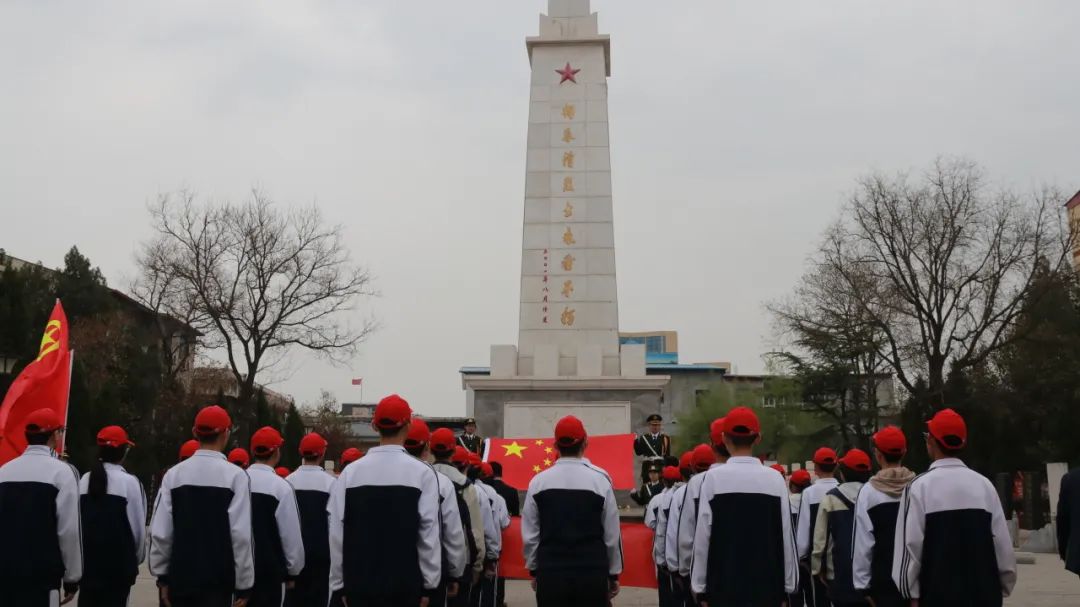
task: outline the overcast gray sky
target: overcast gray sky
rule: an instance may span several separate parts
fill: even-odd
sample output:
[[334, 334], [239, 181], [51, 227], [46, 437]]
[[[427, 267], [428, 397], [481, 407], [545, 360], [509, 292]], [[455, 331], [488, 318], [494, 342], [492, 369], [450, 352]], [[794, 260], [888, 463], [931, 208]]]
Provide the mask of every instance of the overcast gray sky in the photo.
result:
[[[326, 387], [344, 401], [358, 398], [349, 378], [365, 377], [365, 400], [398, 391], [424, 413], [439, 415], [464, 411], [458, 367], [487, 364], [489, 344], [516, 342], [529, 70], [523, 38], [535, 34], [544, 0], [53, 2], [5, 0], [0, 7], [0, 246], [17, 256], [58, 266], [66, 249], [76, 243], [118, 288], [128, 283], [136, 243], [148, 236], [147, 200], [184, 186], [218, 199], [240, 198], [255, 184], [280, 203], [317, 201], [328, 218], [345, 225], [354, 259], [371, 268], [383, 297], [363, 307], [384, 325], [347, 369], [296, 356], [292, 375], [273, 386], [306, 403]], [[683, 362], [729, 360], [742, 372], [760, 371], [772, 337], [762, 305], [792, 288], [810, 251], [861, 173], [922, 167], [939, 154], [968, 155], [1000, 182], [1023, 189], [1047, 182], [1072, 191], [1080, 185], [1080, 3], [1070, 0], [767, 2], [744, 0], [592, 0], [602, 28], [614, 38], [610, 109], [621, 327], [626, 330], [677, 329]]]

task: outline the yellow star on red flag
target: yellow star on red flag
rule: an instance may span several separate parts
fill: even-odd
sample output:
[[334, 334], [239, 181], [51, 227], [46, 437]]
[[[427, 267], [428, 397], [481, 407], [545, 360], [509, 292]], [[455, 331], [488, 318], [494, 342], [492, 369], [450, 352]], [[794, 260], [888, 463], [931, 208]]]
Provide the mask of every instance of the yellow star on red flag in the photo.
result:
[[515, 441], [507, 445], [503, 445], [505, 452], [504, 456], [509, 457], [507, 456], [514, 455], [523, 459], [523, 451], [527, 449], [528, 447], [520, 445]]

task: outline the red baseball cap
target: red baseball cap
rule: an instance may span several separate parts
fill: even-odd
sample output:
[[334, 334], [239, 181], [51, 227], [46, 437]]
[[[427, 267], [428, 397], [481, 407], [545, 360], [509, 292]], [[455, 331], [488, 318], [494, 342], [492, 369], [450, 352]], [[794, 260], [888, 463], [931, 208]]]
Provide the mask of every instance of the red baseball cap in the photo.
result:
[[429, 439], [430, 448], [434, 454], [445, 456], [454, 452], [456, 441], [453, 431], [447, 428], [440, 428], [432, 432]]
[[778, 472], [783, 476], [787, 477], [787, 471], [785, 467], [778, 463], [771, 466], [770, 467]]
[[200, 446], [199, 442], [197, 440], [191, 439], [182, 444], [179, 450], [179, 459], [181, 460], [189, 458], [194, 455]]
[[710, 425], [710, 440], [714, 446], [722, 446], [723, 444], [724, 420], [726, 419], [722, 417], [714, 420]]
[[431, 433], [429, 428], [425, 421], [419, 418], [413, 418], [411, 422], [409, 431], [405, 442], [405, 446], [414, 448], [419, 447], [429, 442], [431, 437]]
[[63, 428], [63, 421], [60, 417], [54, 410], [47, 408], [41, 408], [33, 411], [26, 416], [25, 421], [25, 432], [31, 434], [49, 434]]
[[688, 470], [692, 468], [693, 462], [693, 450], [683, 453], [680, 457], [679, 466], [680, 470], [684, 469]]
[[211, 405], [200, 410], [196, 416], [194, 427], [194, 433], [201, 436], [210, 436], [223, 433], [232, 427], [232, 421], [228, 413], [222, 407], [215, 405]]
[[692, 450], [692, 460], [693, 468], [698, 472], [702, 472], [709, 469], [717, 460], [716, 455], [711, 445], [699, 444]]
[[302, 457], [312, 458], [313, 457], [319, 457], [324, 456], [328, 443], [322, 436], [317, 433], [313, 432], [305, 435], [301, 440], [299, 446], [299, 451]]
[[278, 466], [280, 467], [275, 468], [275, 471], [278, 476], [282, 478], [285, 478], [289, 476], [290, 472], [288, 468], [283, 466]]
[[801, 487], [809, 486], [812, 480], [809, 472], [804, 469], [800, 469], [792, 472], [790, 478], [790, 482], [795, 485]]
[[907, 448], [906, 436], [897, 426], [887, 426], [873, 435], [873, 442], [876, 449], [884, 454], [893, 455], [901, 455], [905, 453]]
[[480, 466], [481, 474], [483, 478], [489, 478], [494, 476], [494, 471], [490, 463], [484, 462]]
[[482, 457], [473, 452], [468, 452], [468, 462], [471, 467], [480, 467], [483, 463]]
[[345, 465], [353, 462], [359, 459], [363, 456], [363, 452], [359, 449], [354, 447], [355, 448], [349, 448], [343, 451], [341, 457], [341, 465]]
[[663, 480], [667, 481], [676, 482], [680, 481], [682, 477], [678, 467], [672, 466], [667, 466], [663, 468], [662, 475]]
[[584, 426], [580, 419], [573, 416], [566, 416], [559, 420], [555, 427], [555, 440], [560, 446], [569, 447], [576, 445], [582, 442], [588, 437]]
[[259, 429], [252, 435], [251, 444], [251, 451], [257, 456], [262, 456], [269, 455], [284, 445], [284, 439], [276, 429], [266, 426]]
[[470, 460], [470, 452], [461, 446], [456, 446], [451, 460], [454, 464], [469, 464]]
[[248, 452], [242, 448], [235, 448], [228, 453], [227, 460], [231, 463], [238, 464], [246, 468], [250, 463], [250, 457]]
[[373, 417], [373, 425], [380, 429], [389, 430], [399, 429], [404, 427], [410, 423], [412, 411], [407, 401], [395, 393], [382, 399], [376, 407]]
[[929, 432], [946, 450], [956, 450], [964, 447], [966, 443], [967, 433], [966, 423], [962, 417], [949, 407], [936, 413], [932, 419], [927, 422]]
[[869, 455], [860, 449], [855, 448], [849, 450], [845, 453], [844, 457], [839, 460], [844, 467], [861, 472], [867, 472], [871, 470], [871, 465]]
[[122, 427], [113, 425], [102, 428], [97, 435], [96, 439], [98, 446], [116, 447], [125, 446], [136, 446], [133, 442], [129, 440], [128, 434]]
[[812, 462], [818, 465], [834, 465], [837, 463], [838, 459], [836, 452], [832, 448], [826, 447], [820, 447], [814, 454]]
[[760, 434], [760, 423], [755, 413], [750, 409], [746, 407], [736, 407], [730, 411], [723, 419], [723, 423], [722, 427], [723, 433], [735, 436], [754, 436]]

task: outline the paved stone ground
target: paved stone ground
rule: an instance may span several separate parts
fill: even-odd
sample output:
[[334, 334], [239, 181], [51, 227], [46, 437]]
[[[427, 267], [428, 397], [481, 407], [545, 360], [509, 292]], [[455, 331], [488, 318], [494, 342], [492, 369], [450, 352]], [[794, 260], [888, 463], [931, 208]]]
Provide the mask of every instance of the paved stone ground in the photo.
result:
[[[1060, 607], [1070, 605], [1080, 605], [1080, 578], [1065, 571], [1056, 555], [1039, 554], [1035, 565], [1019, 565], [1017, 586], [1013, 596], [1006, 601], [1007, 607]], [[156, 593], [153, 581], [144, 569], [133, 591], [131, 607], [153, 607], [157, 605]], [[653, 607], [657, 604], [655, 590], [625, 589], [614, 602], [615, 607]], [[508, 604], [512, 607], [527, 607], [535, 604], [531, 590], [527, 582], [511, 582], [508, 586]]]

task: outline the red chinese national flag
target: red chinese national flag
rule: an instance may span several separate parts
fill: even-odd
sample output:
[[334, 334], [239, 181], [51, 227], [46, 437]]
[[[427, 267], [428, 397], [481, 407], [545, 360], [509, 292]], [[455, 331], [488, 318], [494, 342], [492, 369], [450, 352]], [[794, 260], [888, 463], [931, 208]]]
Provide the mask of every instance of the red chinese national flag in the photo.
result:
[[[72, 353], [69, 349], [69, 325], [61, 304], [58, 300], [47, 324], [41, 342], [37, 358], [25, 367], [11, 385], [0, 407], [0, 465], [20, 455], [26, 448], [24, 419], [34, 410], [45, 408], [53, 409], [61, 418], [66, 420], [71, 373]], [[62, 452], [62, 444], [57, 449]]]
[[[503, 481], [513, 487], [524, 491], [535, 475], [554, 464], [558, 457], [553, 438], [515, 439], [492, 438], [487, 452], [487, 461], [499, 461], [503, 467]], [[617, 435], [589, 436], [585, 456], [596, 466], [603, 469], [610, 475], [615, 489], [635, 489], [635, 478], [633, 462], [633, 434]]]

